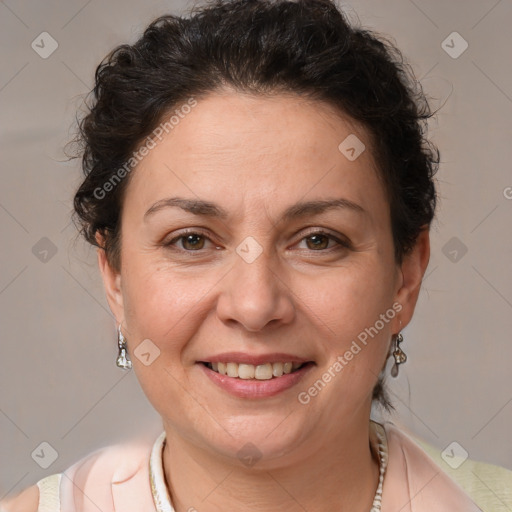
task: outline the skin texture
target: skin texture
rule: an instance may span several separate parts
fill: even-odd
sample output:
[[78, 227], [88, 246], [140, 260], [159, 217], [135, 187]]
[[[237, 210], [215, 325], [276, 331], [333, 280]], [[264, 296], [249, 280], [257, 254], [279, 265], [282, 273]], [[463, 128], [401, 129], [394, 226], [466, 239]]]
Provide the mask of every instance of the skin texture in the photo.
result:
[[[233, 509], [240, 511], [369, 511], [377, 485], [378, 467], [368, 443], [371, 392], [387, 356], [392, 335], [410, 323], [429, 256], [429, 230], [424, 228], [414, 249], [399, 267], [395, 262], [388, 202], [373, 161], [369, 137], [363, 128], [325, 104], [293, 96], [256, 97], [226, 90], [199, 99], [197, 104], [132, 171], [122, 210], [121, 272], [110, 267], [103, 250], [98, 250], [98, 260], [110, 306], [126, 338], [134, 369], [145, 394], [162, 417], [167, 436], [163, 465], [176, 512], [194, 507], [203, 512]], [[211, 382], [198, 362], [224, 352], [241, 352], [257, 355], [283, 351], [316, 363], [297, 385], [275, 396], [264, 398], [236, 398]], [[300, 404], [297, 393], [307, 390], [350, 346], [360, 333], [374, 324], [396, 302], [402, 308], [336, 376], [307, 404]], [[144, 218], [145, 211], [161, 199], [177, 196], [214, 202], [229, 213], [225, 219], [198, 216], [175, 207], [163, 208]], [[289, 220], [280, 218], [285, 209], [299, 201], [347, 199], [364, 208], [364, 214], [345, 208]], [[349, 134], [356, 134], [367, 148], [355, 161], [349, 161], [337, 148]], [[249, 264], [235, 250], [248, 237], [254, 237], [263, 252]], [[146, 366], [133, 353], [147, 339], [160, 355]], [[244, 465], [236, 454], [250, 442], [261, 458], [251, 467]], [[188, 229], [205, 237], [176, 240], [172, 246], [164, 247]], [[310, 237], [322, 229], [336, 238]], [[349, 242], [348, 248], [338, 244], [335, 239]]]

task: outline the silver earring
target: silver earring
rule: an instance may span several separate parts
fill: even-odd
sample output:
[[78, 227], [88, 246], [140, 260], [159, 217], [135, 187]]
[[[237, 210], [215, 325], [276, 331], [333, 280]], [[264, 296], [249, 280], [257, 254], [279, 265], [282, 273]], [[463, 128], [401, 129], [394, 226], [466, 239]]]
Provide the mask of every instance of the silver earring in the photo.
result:
[[116, 363], [118, 367], [124, 370], [128, 370], [132, 368], [132, 363], [128, 356], [127, 351], [126, 341], [121, 331], [121, 324], [119, 324], [118, 331], [118, 343], [119, 353], [117, 358]]
[[394, 364], [391, 370], [392, 377], [397, 378], [399, 371], [399, 365], [405, 363], [407, 360], [407, 356], [399, 346], [402, 341], [403, 343], [403, 337], [401, 333], [398, 333], [395, 339], [394, 345], [394, 349], [392, 353], [394, 360]]

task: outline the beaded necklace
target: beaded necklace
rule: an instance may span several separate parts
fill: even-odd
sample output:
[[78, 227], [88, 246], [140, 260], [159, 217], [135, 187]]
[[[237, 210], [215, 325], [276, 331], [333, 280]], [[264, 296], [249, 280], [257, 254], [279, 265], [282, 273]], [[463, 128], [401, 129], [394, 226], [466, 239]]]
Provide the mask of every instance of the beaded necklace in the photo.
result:
[[[163, 467], [163, 451], [165, 444], [165, 430], [157, 439], [154, 444], [152, 450], [149, 463], [150, 484], [155, 506], [157, 512], [175, 512], [171, 502], [165, 481]], [[373, 434], [376, 439], [379, 463], [379, 479], [376, 492], [370, 512], [379, 512], [381, 508], [383, 484], [388, 461], [388, 454], [387, 441], [384, 427], [380, 424], [371, 420], [370, 425], [371, 434]]]

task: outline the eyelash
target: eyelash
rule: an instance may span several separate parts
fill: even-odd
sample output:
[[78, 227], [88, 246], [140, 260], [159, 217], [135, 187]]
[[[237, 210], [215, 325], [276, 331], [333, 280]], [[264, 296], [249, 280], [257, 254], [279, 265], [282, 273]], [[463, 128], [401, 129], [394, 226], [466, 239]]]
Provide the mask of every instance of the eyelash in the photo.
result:
[[[314, 236], [319, 235], [324, 236], [338, 244], [338, 247], [316, 250], [310, 250], [311, 252], [328, 253], [342, 249], [350, 249], [352, 245], [348, 242], [336, 237], [332, 234], [326, 231], [320, 229], [320, 230], [311, 231], [301, 238], [299, 242], [303, 241]], [[193, 230], [186, 230], [168, 242], [166, 242], [162, 245], [166, 248], [180, 252], [192, 254], [195, 253], [201, 254], [204, 249], [193, 250], [181, 249], [173, 247], [175, 243], [189, 235], [198, 235], [203, 237], [213, 243], [207, 233], [198, 229]]]

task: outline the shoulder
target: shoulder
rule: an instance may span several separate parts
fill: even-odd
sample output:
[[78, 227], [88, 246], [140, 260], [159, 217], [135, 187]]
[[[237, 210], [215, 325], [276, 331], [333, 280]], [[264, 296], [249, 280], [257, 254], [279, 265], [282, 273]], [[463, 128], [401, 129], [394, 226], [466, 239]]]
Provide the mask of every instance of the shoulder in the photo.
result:
[[[467, 512], [480, 512], [481, 510], [465, 491], [445, 472], [429, 456], [413, 439], [410, 435], [390, 422], [383, 423], [386, 434], [388, 446], [388, 466], [384, 482], [383, 496], [387, 493], [387, 498], [393, 501], [393, 506], [405, 512], [411, 510], [420, 512], [434, 510], [441, 512], [456, 510]], [[383, 507], [383, 511], [388, 509]]]
[[6, 501], [0, 502], [0, 512], [38, 512], [39, 498], [39, 489], [36, 484], [25, 489], [15, 496]]
[[512, 471], [503, 467], [469, 458], [468, 454], [461, 445], [456, 446], [452, 443], [449, 447], [442, 450], [415, 436], [414, 439], [436, 463], [472, 497], [483, 510], [491, 510], [495, 512], [501, 512], [512, 511]]
[[151, 496], [149, 485], [149, 460], [152, 442], [136, 440], [107, 446], [93, 451], [71, 465], [65, 471], [44, 478], [14, 497], [0, 503], [0, 512], [36, 512], [44, 510], [72, 512], [77, 511], [89, 511], [92, 503], [103, 512], [113, 512], [122, 508], [114, 508], [114, 503], [123, 499], [118, 495], [136, 493], [143, 495], [146, 505], [148, 494]]
[[148, 466], [151, 449], [151, 445], [146, 442], [138, 442], [133, 441], [112, 445], [94, 451], [71, 466], [63, 474], [60, 489], [61, 507], [63, 511], [80, 510], [89, 510], [91, 501], [104, 512], [108, 512], [121, 509], [114, 506], [117, 494], [122, 492], [126, 493], [136, 487], [139, 493], [144, 491], [140, 487], [149, 482], [148, 471]]

